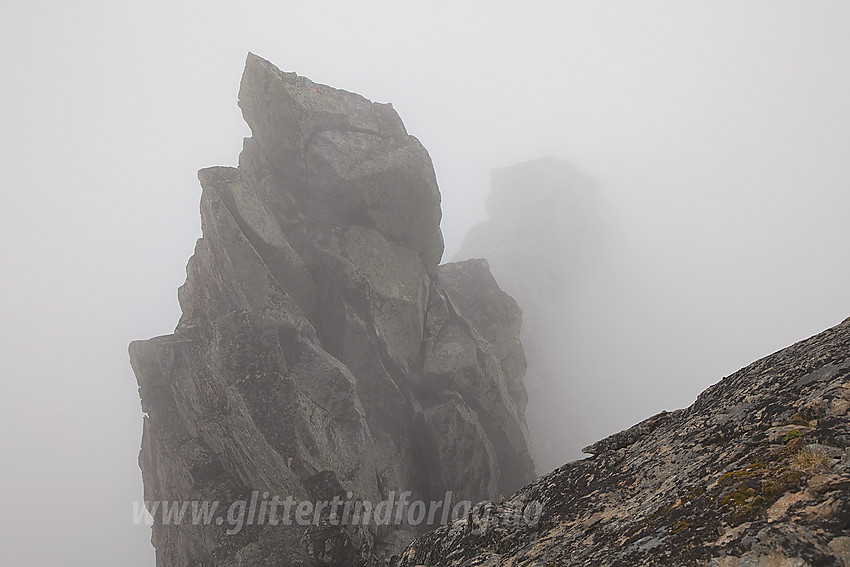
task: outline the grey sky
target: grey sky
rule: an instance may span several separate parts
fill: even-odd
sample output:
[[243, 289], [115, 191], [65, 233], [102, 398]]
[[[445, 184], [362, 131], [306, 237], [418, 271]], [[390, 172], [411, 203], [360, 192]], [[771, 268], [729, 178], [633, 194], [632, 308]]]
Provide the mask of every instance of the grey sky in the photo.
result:
[[[142, 496], [136, 459], [141, 428], [136, 385], [125, 354], [128, 341], [171, 332], [179, 315], [175, 294], [199, 231], [197, 168], [235, 163], [246, 129], [235, 102], [245, 53], [250, 50], [286, 69], [393, 106], [432, 154], [442, 194], [448, 260], [471, 224], [483, 217], [490, 169], [544, 155], [564, 157], [600, 180], [648, 274], [667, 285], [672, 316], [682, 323], [657, 339], [658, 347], [675, 351], [678, 341], [707, 341], [701, 360], [684, 361], [675, 381], [651, 368], [636, 368], [632, 380], [646, 381], [627, 420], [690, 403], [701, 389], [742, 365], [850, 316], [850, 190], [850, 3], [844, 2], [383, 2], [268, 2], [3, 2], [0, 13], [2, 199], [0, 210], [0, 324], [3, 373], [0, 419], [2, 429], [3, 563], [20, 567], [54, 565], [153, 566], [148, 529], [131, 525], [131, 501]], [[711, 323], [693, 330], [694, 320]]]

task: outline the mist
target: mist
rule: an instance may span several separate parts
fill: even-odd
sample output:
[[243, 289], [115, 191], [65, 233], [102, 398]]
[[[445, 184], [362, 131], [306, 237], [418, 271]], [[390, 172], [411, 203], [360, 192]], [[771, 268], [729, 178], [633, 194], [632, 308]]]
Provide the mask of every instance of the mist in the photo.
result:
[[[563, 410], [564, 422], [537, 421], [531, 439], [546, 455], [542, 470], [578, 456], [579, 448], [663, 409], [686, 407], [705, 387], [754, 360], [828, 327], [850, 315], [850, 222], [850, 36], [850, 5], [844, 2], [620, 2], [506, 3], [246, 3], [5, 2], [0, 10], [2, 169], [0, 302], [3, 370], [2, 427], [4, 563], [18, 565], [154, 565], [149, 527], [133, 525], [132, 502], [144, 498], [137, 460], [142, 413], [127, 356], [128, 341], [172, 332], [180, 314], [176, 294], [199, 231], [197, 169], [236, 163], [246, 128], [235, 102], [246, 52], [253, 51], [284, 69], [392, 105], [432, 155], [442, 195], [445, 262], [456, 256], [469, 229], [485, 219], [492, 170], [548, 155], [567, 160], [593, 179], [620, 236], [614, 258], [576, 287], [568, 324], [545, 340], [580, 354], [549, 373], [559, 379], [550, 396]], [[558, 261], [558, 250], [543, 240], [536, 251]]]

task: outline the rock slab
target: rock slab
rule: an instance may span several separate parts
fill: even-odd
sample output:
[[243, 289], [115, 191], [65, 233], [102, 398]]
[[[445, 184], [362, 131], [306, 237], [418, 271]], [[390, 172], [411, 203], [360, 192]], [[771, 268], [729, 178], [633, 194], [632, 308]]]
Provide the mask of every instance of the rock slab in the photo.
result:
[[[754, 363], [710, 387], [687, 409], [663, 412], [584, 449], [594, 456], [567, 464], [538, 479], [503, 502], [476, 508], [469, 516], [415, 540], [396, 563], [397, 567], [432, 566], [571, 566], [604, 565], [614, 567], [657, 566], [743, 567], [748, 566], [850, 566], [850, 321], [841, 324]], [[540, 513], [517, 522], [517, 511], [525, 511], [534, 503]]]

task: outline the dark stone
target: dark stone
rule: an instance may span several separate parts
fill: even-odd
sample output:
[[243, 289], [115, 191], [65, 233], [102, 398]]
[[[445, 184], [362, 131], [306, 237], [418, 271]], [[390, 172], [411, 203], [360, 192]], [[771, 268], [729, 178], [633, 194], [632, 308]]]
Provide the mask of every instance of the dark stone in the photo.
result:
[[[535, 478], [524, 417], [524, 356], [519, 340], [520, 314], [515, 302], [498, 288], [484, 263], [466, 263], [437, 268], [442, 254], [440, 198], [430, 157], [417, 139], [409, 135], [392, 107], [282, 71], [257, 56], [248, 55], [238, 101], [254, 136], [245, 141], [238, 168], [216, 167], [200, 170], [202, 238], [198, 241], [178, 296], [183, 313], [174, 334], [131, 343], [130, 355], [146, 414], [140, 459], [147, 501], [221, 500], [223, 507], [256, 494], [322, 501], [348, 497], [377, 504], [391, 493], [410, 492], [410, 501], [443, 496], [436, 491], [454, 491], [454, 500], [498, 498]], [[380, 563], [429, 528], [425, 525], [336, 526], [325, 513], [319, 522], [309, 526], [246, 525], [238, 534], [227, 534], [228, 525], [167, 525], [157, 516], [152, 531], [158, 566], [212, 564], [218, 567], [273, 565], [371, 565]]]

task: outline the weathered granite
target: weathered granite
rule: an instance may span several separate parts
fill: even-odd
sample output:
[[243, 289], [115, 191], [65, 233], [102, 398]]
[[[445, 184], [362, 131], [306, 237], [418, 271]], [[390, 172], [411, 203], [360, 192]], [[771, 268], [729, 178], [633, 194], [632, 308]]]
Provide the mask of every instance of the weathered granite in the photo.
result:
[[[379, 502], [393, 492], [411, 491], [410, 499], [442, 500], [444, 491], [452, 490], [456, 499], [482, 500], [512, 493], [535, 477], [525, 426], [524, 358], [519, 339], [521, 315], [514, 301], [500, 290], [481, 261], [438, 267], [442, 252], [440, 198], [430, 157], [416, 138], [409, 135], [390, 104], [380, 104], [281, 70], [249, 53], [239, 94], [239, 104], [253, 135], [245, 140], [238, 167], [215, 167], [200, 171], [202, 232], [178, 295], [183, 313], [174, 334], [131, 343], [130, 355], [145, 413], [140, 463], [147, 501], [247, 500], [256, 492], [308, 500], [351, 494], [351, 498]], [[247, 525], [237, 534], [226, 534], [227, 525], [167, 524], [155, 514], [153, 537], [158, 566], [361, 565], [380, 563], [426, 529], [421, 526], [333, 526], [324, 515], [320, 526]]]
[[[708, 566], [717, 567], [796, 566], [850, 566], [850, 318], [841, 324], [754, 363], [705, 390], [690, 408], [660, 414], [585, 449], [594, 456], [567, 464], [538, 479], [503, 502], [479, 507], [467, 517], [414, 541], [396, 563], [397, 567], [536, 566]], [[516, 521], [516, 510], [526, 510], [534, 502], [543, 506], [537, 522]]]

